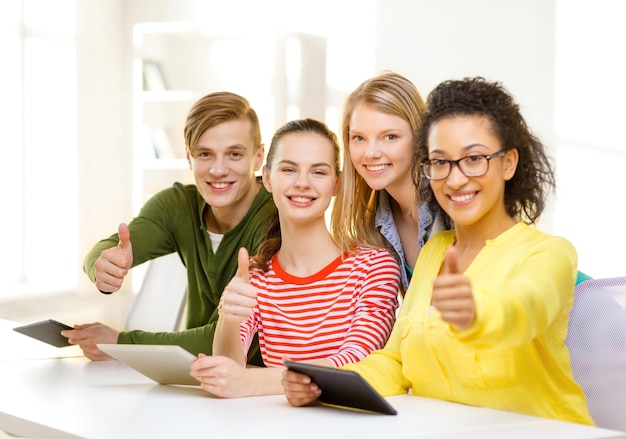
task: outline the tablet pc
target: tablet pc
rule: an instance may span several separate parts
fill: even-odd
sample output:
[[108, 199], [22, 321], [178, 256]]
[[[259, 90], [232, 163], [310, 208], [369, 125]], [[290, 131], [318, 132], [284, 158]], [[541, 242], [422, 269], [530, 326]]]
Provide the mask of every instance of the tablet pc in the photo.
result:
[[148, 345], [126, 344], [97, 344], [99, 349], [112, 357], [136, 370], [159, 384], [200, 385], [198, 381], [190, 375], [191, 364], [197, 357], [177, 345]]
[[396, 415], [397, 411], [373, 388], [356, 372], [304, 363], [285, 360], [284, 365], [289, 369], [309, 376], [313, 382], [317, 384], [322, 391], [319, 400], [323, 403], [331, 405], [346, 407], [392, 415]]
[[67, 338], [61, 335], [61, 331], [65, 329], [73, 329], [72, 327], [64, 324], [52, 319], [41, 321], [14, 328], [13, 329], [18, 332], [57, 347], [71, 346]]

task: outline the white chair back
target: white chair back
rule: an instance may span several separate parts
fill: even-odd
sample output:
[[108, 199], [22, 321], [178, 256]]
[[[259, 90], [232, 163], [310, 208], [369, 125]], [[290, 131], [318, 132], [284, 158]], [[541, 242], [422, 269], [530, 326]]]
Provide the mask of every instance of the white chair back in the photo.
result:
[[139, 329], [151, 332], [167, 332], [179, 330], [186, 305], [187, 279], [187, 271], [176, 252], [149, 261], [143, 282], [135, 297], [127, 317], [125, 326], [127, 330]]
[[582, 282], [576, 286], [573, 305], [570, 315], [568, 334], [566, 343], [570, 352], [573, 375], [585, 393], [591, 416], [599, 427], [617, 430], [626, 431], [626, 277], [593, 279]]

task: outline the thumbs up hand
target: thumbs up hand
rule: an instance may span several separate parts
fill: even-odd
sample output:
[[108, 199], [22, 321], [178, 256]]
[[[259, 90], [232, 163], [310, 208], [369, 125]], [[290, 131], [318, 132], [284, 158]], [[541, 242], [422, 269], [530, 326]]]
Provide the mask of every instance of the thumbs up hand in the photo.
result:
[[127, 258], [132, 265], [132, 247], [130, 239], [130, 232], [127, 224], [121, 223], [118, 228], [118, 234], [119, 240], [118, 247]]
[[238, 256], [238, 268], [235, 277], [239, 280], [244, 283], [249, 284], [249, 255], [246, 248], [243, 247], [239, 249]]
[[123, 223], [118, 228], [119, 241], [118, 246], [104, 250], [94, 264], [95, 271], [96, 287], [103, 292], [114, 292], [119, 290], [122, 284], [124, 279], [132, 265], [133, 257], [129, 227]]
[[256, 297], [257, 293], [256, 289], [249, 282], [249, 256], [246, 248], [240, 248], [238, 255], [238, 268], [235, 275], [225, 289], [220, 300], [220, 317], [230, 322], [235, 322], [239, 323], [246, 320], [251, 314], [257, 302]]
[[474, 300], [471, 285], [468, 278], [459, 272], [457, 264], [457, 249], [454, 247], [449, 247], [446, 252], [441, 274], [435, 280], [433, 286], [432, 301], [432, 305], [439, 310], [442, 319], [447, 322], [453, 325], [460, 330], [468, 329], [475, 320], [475, 313]]

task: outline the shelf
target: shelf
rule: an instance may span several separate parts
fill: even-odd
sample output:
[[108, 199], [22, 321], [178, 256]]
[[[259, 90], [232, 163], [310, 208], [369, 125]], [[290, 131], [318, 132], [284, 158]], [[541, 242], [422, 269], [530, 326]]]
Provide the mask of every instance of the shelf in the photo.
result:
[[144, 91], [141, 93], [141, 97], [144, 102], [167, 102], [169, 101], [174, 102], [189, 101], [193, 99], [193, 93], [188, 90], [166, 90], [162, 91]]
[[[301, 113], [324, 121], [326, 114], [326, 39], [320, 36], [296, 33], [279, 33], [270, 37], [219, 35], [195, 28], [192, 23], [173, 22], [169, 23], [139, 23], [134, 26], [133, 77], [133, 203], [137, 211], [154, 194], [176, 181], [194, 183], [194, 176], [185, 157], [184, 133], [187, 116], [195, 101], [209, 93], [220, 90], [230, 90], [245, 96], [256, 107], [260, 118], [267, 125], [262, 125], [262, 132], [270, 136], [277, 127], [276, 123], [287, 119], [287, 109], [294, 107]], [[292, 76], [291, 59], [298, 59], [302, 67]], [[249, 75], [250, 59], [255, 67], [255, 74]]]
[[145, 160], [143, 164], [143, 169], [147, 171], [148, 170], [189, 170], [189, 162], [185, 159], [156, 159]]

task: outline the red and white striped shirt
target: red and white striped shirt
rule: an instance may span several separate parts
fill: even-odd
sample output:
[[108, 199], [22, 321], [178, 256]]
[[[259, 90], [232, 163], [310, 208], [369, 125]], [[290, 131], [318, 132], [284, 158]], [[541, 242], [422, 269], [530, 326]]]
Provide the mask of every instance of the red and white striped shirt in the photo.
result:
[[310, 361], [329, 359], [336, 367], [359, 361], [374, 350], [382, 348], [388, 339], [395, 320], [395, 312], [398, 305], [398, 293], [400, 274], [398, 264], [387, 250], [379, 249], [361, 248], [356, 252], [340, 256], [316, 274], [303, 278], [292, 276], [281, 267], [277, 257], [273, 257], [266, 272], [258, 269], [250, 271], [250, 282], [257, 290], [257, 304], [250, 318], [240, 324], [240, 332], [245, 351], [249, 349], [254, 334], [258, 332], [259, 343], [265, 365], [269, 367], [281, 367], [285, 356], [294, 361]]

